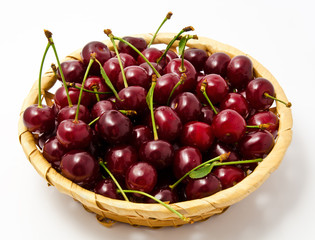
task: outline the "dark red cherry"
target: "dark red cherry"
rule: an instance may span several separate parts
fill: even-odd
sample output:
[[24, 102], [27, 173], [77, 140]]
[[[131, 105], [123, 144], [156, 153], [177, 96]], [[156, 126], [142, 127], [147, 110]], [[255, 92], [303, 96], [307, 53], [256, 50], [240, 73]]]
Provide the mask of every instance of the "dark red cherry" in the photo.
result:
[[180, 134], [182, 129], [182, 124], [180, 119], [174, 110], [169, 107], [165, 106], [160, 106], [154, 110], [154, 116], [158, 134], [159, 138], [170, 142], [174, 141]]
[[63, 156], [60, 164], [61, 174], [70, 180], [82, 186], [89, 184], [96, 180], [99, 175], [99, 165], [92, 155], [85, 151], [79, 150], [72, 150]]
[[[205, 106], [201, 108], [201, 113], [199, 115], [199, 121], [204, 122], [210, 125], [212, 124], [212, 121], [215, 115], [214, 111], [213, 111], [212, 107], [208, 106]], [[219, 112], [219, 109], [215, 107], [216, 111]]]
[[173, 172], [176, 178], [179, 179], [192, 169], [198, 166], [202, 163], [202, 156], [200, 152], [197, 148], [188, 146], [184, 147], [182, 147], [176, 151], [174, 160], [173, 165]]
[[198, 179], [194, 179], [190, 180], [186, 186], [185, 191], [188, 200], [199, 199], [212, 195], [217, 192], [221, 190], [222, 190], [222, 186], [220, 182], [214, 175], [210, 174], [209, 173], [206, 177]]
[[[130, 66], [135, 65], [137, 64], [135, 59], [129, 54], [125, 53], [119, 53], [119, 55], [124, 64], [124, 67], [126, 67]], [[117, 56], [114, 57], [117, 58]]]
[[[121, 71], [120, 65], [118, 59], [116, 58], [111, 58], [105, 62], [103, 66], [103, 68], [108, 77], [111, 81], [114, 86], [116, 85], [118, 78], [119, 74]], [[124, 61], [122, 61], [123, 67], [125, 67]]]
[[[109, 49], [108, 48], [104, 43], [97, 41], [93, 41], [91, 42], [90, 42], [84, 46], [81, 52], [81, 55], [83, 62], [84, 65], [87, 66], [90, 60], [92, 52], [93, 53], [95, 54], [95, 58], [100, 62], [102, 66], [107, 60], [111, 58], [111, 54]], [[100, 67], [98, 63], [94, 62], [90, 70], [90, 73], [99, 75], [100, 73]]]
[[138, 162], [130, 166], [130, 167], [127, 171], [125, 180], [127, 185], [128, 189], [141, 191], [143, 192], [150, 193], [154, 188], [157, 182], [157, 172], [155, 168], [151, 165], [149, 163], [143, 162]]
[[68, 120], [63, 120], [58, 126], [56, 135], [59, 142], [67, 149], [84, 149], [89, 147], [92, 137], [92, 133], [91, 129], [88, 124], [80, 120], [76, 121], [72, 119], [66, 119]]
[[[78, 60], [69, 60], [65, 61], [60, 64], [62, 69], [63, 74], [66, 82], [70, 82], [79, 83], [81, 84], [86, 70], [82, 62]], [[57, 70], [57, 76], [58, 80], [62, 80], [60, 75], [60, 71], [58, 67]]]
[[118, 109], [127, 110], [132, 110], [136, 111], [138, 115], [142, 114], [146, 109], [147, 107], [146, 98], [147, 92], [143, 87], [139, 86], [130, 86], [122, 89], [118, 94], [121, 100], [117, 100], [116, 105]]
[[[143, 50], [142, 53], [146, 58], [149, 62], [153, 62], [156, 63], [159, 58], [163, 55], [163, 52], [157, 48], [151, 47]], [[167, 62], [165, 58], [163, 58], [159, 63], [159, 64], [163, 69], [166, 66]], [[145, 62], [147, 62], [140, 56], [138, 56], [137, 61], [139, 65]]]
[[142, 144], [139, 150], [139, 157], [141, 161], [149, 163], [157, 169], [157, 170], [164, 169], [169, 166], [171, 166], [173, 161], [174, 151], [173, 146], [169, 143], [163, 140], [151, 140], [153, 141], [144, 142], [146, 143]]
[[57, 139], [56, 137], [52, 137], [46, 141], [43, 147], [43, 155], [46, 160], [50, 163], [51, 163], [52, 167], [58, 170], [59, 168], [62, 156], [66, 153], [66, 149], [63, 146]]
[[246, 92], [246, 98], [248, 101], [251, 107], [257, 110], [265, 110], [269, 109], [272, 104], [273, 104], [274, 100], [265, 96], [264, 94], [266, 93], [273, 97], [275, 97], [275, 93], [274, 88], [271, 82], [264, 78], [257, 78], [253, 80], [247, 85]]
[[249, 108], [247, 100], [241, 94], [237, 93], [230, 93], [226, 95], [226, 96], [222, 101], [220, 105], [220, 109], [222, 110], [227, 109], [232, 109], [238, 112], [243, 118], [247, 118], [247, 117], [249, 114]]
[[92, 119], [94, 119], [102, 115], [105, 111], [110, 110], [117, 110], [116, 106], [112, 101], [106, 100], [102, 100], [100, 101], [95, 103], [92, 108], [91, 111], [91, 115]]
[[266, 124], [270, 125], [265, 129], [268, 131], [276, 138], [278, 130], [279, 124], [279, 119], [277, 116], [277, 115], [270, 111], [262, 111], [264, 112], [259, 112], [253, 115], [248, 119], [247, 124], [250, 125], [257, 125]]
[[206, 61], [204, 66], [204, 70], [205, 74], [217, 74], [224, 78], [226, 77], [226, 75], [227, 67], [231, 59], [226, 53], [220, 52], [216, 52], [218, 53], [214, 53], [208, 57]]
[[206, 51], [202, 49], [193, 48], [189, 48], [185, 50], [184, 54], [184, 58], [190, 62], [195, 68], [196, 71], [202, 71], [204, 68], [205, 63], [208, 57], [208, 55]]
[[148, 141], [153, 140], [153, 134], [151, 130], [148, 126], [142, 125], [138, 125], [134, 127], [133, 130], [130, 142], [135, 148], [139, 149], [141, 145]]
[[202, 106], [200, 102], [196, 96], [192, 93], [188, 92], [184, 92], [179, 94], [172, 100], [170, 106], [177, 114], [180, 118], [183, 124], [184, 123], [191, 121], [198, 120]]
[[[77, 109], [77, 105], [74, 105], [70, 107], [68, 106], [65, 107], [60, 110], [57, 116], [57, 119], [58, 123], [62, 122], [63, 120], [70, 119], [75, 119], [75, 117]], [[82, 120], [84, 122], [88, 124], [91, 121], [89, 109], [83, 105], [80, 105], [79, 108], [78, 120]]]
[[257, 131], [252, 131], [245, 134], [242, 138], [239, 143], [239, 148], [240, 152], [244, 159], [265, 158], [272, 149], [275, 143], [273, 136], [271, 133], [265, 130], [261, 130]]
[[[128, 84], [128, 86], [140, 86], [148, 90], [151, 84], [151, 80], [145, 69], [139, 66], [134, 65], [136, 66], [131, 66], [124, 68], [125, 76], [126, 76], [126, 80]], [[118, 91], [124, 88], [125, 87], [124, 84], [122, 74], [120, 71], [116, 84], [116, 87]]]
[[201, 152], [204, 152], [208, 150], [211, 146], [214, 140], [214, 136], [213, 131], [211, 126], [205, 123], [196, 121], [192, 121], [185, 124], [181, 133], [181, 137], [180, 140], [183, 146], [190, 146], [198, 148]]
[[[67, 95], [64, 87], [62, 86], [56, 90], [54, 97], [55, 104], [60, 108], [62, 108], [69, 105], [68, 102]], [[77, 104], [80, 92], [80, 89], [72, 87], [69, 87], [68, 89], [70, 98], [72, 102], [72, 104]], [[91, 95], [88, 93], [83, 91], [81, 100], [80, 104], [81, 104], [89, 108], [90, 105], [91, 107], [92, 102]], [[77, 87], [81, 87], [81, 85], [80, 84], [76, 84]]]
[[118, 111], [116, 110], [108, 110], [103, 113], [97, 123], [97, 127], [98, 131], [103, 138], [108, 142], [112, 144], [119, 144], [128, 142], [132, 132], [132, 124], [129, 118], [124, 115]]
[[222, 185], [222, 189], [224, 189], [232, 187], [244, 179], [246, 176], [245, 172], [242, 169], [235, 166], [228, 165], [226, 166], [221, 166], [217, 167], [213, 170], [212, 174], [218, 178]]
[[[86, 80], [84, 86], [85, 89], [92, 91], [102, 92], [106, 92], [111, 93], [111, 91], [110, 89], [105, 82], [104, 79], [98, 76], [89, 76]], [[109, 97], [111, 95], [109, 94], [98, 94], [100, 100], [103, 100]], [[96, 94], [90, 93], [92, 100], [93, 98], [95, 103], [97, 100], [97, 99], [95, 95]]]
[[248, 57], [243, 55], [239, 55], [232, 58], [227, 67], [227, 77], [229, 82], [233, 88], [241, 89], [247, 86], [247, 85], [253, 78], [253, 65], [251, 59]]
[[109, 149], [109, 150], [106, 154], [104, 159], [107, 164], [107, 166], [110, 171], [116, 178], [121, 180], [125, 178], [126, 172], [131, 165], [137, 162], [138, 162], [138, 155], [136, 151], [136, 149], [131, 146], [127, 145], [119, 145]]
[[[135, 37], [127, 36], [122, 38], [134, 46], [141, 52], [148, 47], [147, 46], [146, 40], [140, 37]], [[126, 53], [137, 59], [138, 55], [138, 53], [131, 48], [131, 47], [124, 43], [120, 41], [118, 45], [118, 48], [119, 52], [124, 53]]]
[[196, 94], [199, 100], [203, 103], [208, 104], [207, 100], [206, 99], [201, 91], [201, 87], [204, 81], [206, 81], [206, 87], [205, 89], [208, 97], [212, 103], [212, 104], [216, 104], [221, 102], [226, 96], [229, 92], [229, 90], [228, 86], [226, 82], [220, 75], [214, 74], [210, 74], [205, 76], [202, 80], [198, 82], [196, 89]]
[[193, 91], [195, 88], [197, 84], [197, 74], [195, 69], [193, 65], [188, 61], [184, 59], [184, 68], [186, 69], [181, 69], [181, 61], [183, 61], [179, 58], [175, 58], [170, 61], [165, 68], [165, 72], [168, 73], [174, 73], [178, 75], [179, 77], [184, 73], [186, 74], [187, 78], [183, 84], [182, 87], [184, 90], [185, 91]]
[[244, 119], [239, 113], [234, 110], [230, 109], [226, 109], [218, 113], [214, 118], [212, 122], [212, 126], [214, 134], [220, 141], [230, 144], [230, 143], [234, 143], [240, 140], [241, 137], [245, 134], [246, 128], [246, 123]]
[[[154, 91], [154, 103], [158, 104], [159, 105], [166, 105], [169, 97], [172, 91], [176, 84], [180, 81], [180, 77], [176, 74], [172, 73], [168, 73], [168, 74], [163, 75], [157, 79], [156, 85]], [[182, 85], [181, 84], [174, 92], [172, 96], [173, 97], [174, 97], [178, 94], [183, 91]]]
[[[160, 201], [169, 203], [169, 204], [178, 202], [178, 196], [175, 190], [172, 190], [168, 187], [161, 187], [156, 189], [150, 194], [153, 196], [157, 199], [161, 200]], [[147, 203], [156, 203], [156, 201], [150, 198], [148, 198], [146, 202]]]
[[121, 196], [117, 193], [117, 189], [116, 185], [113, 180], [109, 179], [104, 179], [100, 181], [95, 185], [94, 192], [98, 194], [102, 195], [109, 198], [116, 199], [121, 199]]
[[237, 161], [241, 160], [239, 154], [233, 149], [229, 146], [221, 142], [217, 142], [215, 143], [214, 143], [210, 151], [209, 158], [214, 158], [219, 156], [223, 154], [229, 153], [229, 155], [228, 159], [224, 160], [227, 162], [232, 161]]
[[[165, 58], [166, 56], [167, 63], [171, 61], [173, 59], [178, 58], [178, 57], [177, 53], [169, 49], [167, 52]], [[165, 51], [166, 50], [162, 50], [163, 54]]]
[[28, 131], [39, 134], [51, 132], [54, 130], [55, 126], [55, 114], [54, 110], [50, 107], [45, 105], [41, 105], [43, 106], [39, 108], [37, 103], [26, 108], [23, 114], [23, 122]]
[[[151, 79], [153, 74], [155, 74], [155, 73], [151, 67], [147, 62], [145, 62], [139, 65], [139, 66], [145, 69], [147, 73], [147, 74], [149, 77], [149, 79]], [[163, 74], [163, 70], [161, 66], [159, 64], [152, 62], [151, 61], [151, 65], [158, 71], [161, 76]]]

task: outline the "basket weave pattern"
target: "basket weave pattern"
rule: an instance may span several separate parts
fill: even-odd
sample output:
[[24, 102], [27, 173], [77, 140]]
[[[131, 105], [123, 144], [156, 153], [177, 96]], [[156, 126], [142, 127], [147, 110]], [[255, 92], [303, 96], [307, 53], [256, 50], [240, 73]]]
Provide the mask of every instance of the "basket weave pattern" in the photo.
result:
[[[64, 177], [52, 168], [50, 164], [46, 161], [36, 146], [36, 142], [34, 137], [25, 127], [23, 123], [23, 113], [26, 108], [31, 105], [37, 103], [38, 93], [38, 81], [36, 81], [25, 99], [21, 110], [18, 128], [19, 141], [27, 158], [39, 174], [51, 185], [57, 188], [60, 192], [68, 195], [82, 204], [86, 210], [96, 213], [97, 220], [106, 226], [110, 226], [114, 222], [110, 220], [124, 222], [133, 225], [140, 225], [152, 227], [175, 226], [182, 225], [186, 223], [180, 219], [160, 204], [145, 204], [129, 202], [107, 198], [82, 188]], [[273, 149], [270, 153], [249, 176], [233, 187], [219, 192], [211, 196], [205, 198], [171, 204], [171, 206], [185, 216], [190, 218], [194, 221], [199, 221], [207, 219], [213, 215], [221, 213], [230, 206], [244, 198], [259, 187], [280, 164], [291, 141], [292, 135], [292, 120], [291, 109], [287, 108], [282, 104], [277, 104], [275, 110], [279, 117], [280, 121], [277, 140]], [[254, 59], [246, 54], [232, 47], [208, 38], [199, 37], [199, 40], [190, 40], [187, 45], [190, 47], [200, 48], [206, 51], [210, 54], [217, 52], [225, 52], [231, 57], [238, 55], [246, 55], [252, 60], [254, 68], [254, 73], [256, 77], [263, 77], [271, 81], [275, 89], [276, 94], [278, 98], [287, 101], [285, 94], [277, 81], [267, 69]], [[56, 79], [51, 69], [42, 76], [42, 93], [48, 105], [52, 103], [53, 95], [48, 90], [55, 84]], [[154, 44], [167, 44], [177, 34], [169, 33], [159, 33], [156, 38]], [[74, 59], [81, 59], [80, 54], [81, 48], [68, 56], [65, 60]], [[134, 35], [143, 38], [148, 42], [152, 39], [152, 34]], [[103, 42], [112, 50], [112, 45], [110, 41]], [[178, 44], [175, 42], [174, 47]]]

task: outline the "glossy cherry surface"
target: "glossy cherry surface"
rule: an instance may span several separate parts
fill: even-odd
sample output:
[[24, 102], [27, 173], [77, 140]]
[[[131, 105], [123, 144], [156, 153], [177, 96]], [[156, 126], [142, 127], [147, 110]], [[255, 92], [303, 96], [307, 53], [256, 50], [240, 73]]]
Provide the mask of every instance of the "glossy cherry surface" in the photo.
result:
[[118, 109], [127, 110], [133, 110], [137, 112], [137, 114], [141, 114], [145, 111], [147, 106], [146, 99], [147, 92], [143, 87], [139, 86], [130, 86], [122, 89], [118, 94], [121, 100], [116, 100], [116, 105]]
[[[209, 106], [203, 106], [201, 109], [201, 111], [199, 115], [199, 121], [204, 122], [210, 125], [212, 124], [212, 121], [215, 115], [215, 113], [213, 109]], [[219, 112], [219, 109], [215, 107], [216, 111]]]
[[[69, 82], [82, 83], [83, 78], [86, 70], [82, 62], [78, 60], [67, 60], [69, 61], [65, 61], [60, 64], [62, 69], [63, 74], [66, 82]], [[60, 71], [58, 67], [57, 70], [57, 76], [58, 80], [62, 80], [60, 75]]]
[[[85, 89], [92, 91], [102, 92], [106, 92], [110, 94], [98, 94], [99, 99], [102, 100], [103, 100], [111, 96], [111, 91], [109, 87], [106, 84], [103, 78], [102, 78], [98, 76], [89, 76], [86, 80], [84, 86]], [[91, 97], [91, 99], [94, 99], [94, 102], [98, 101], [94, 93], [90, 93]]]
[[121, 199], [121, 197], [117, 192], [117, 188], [113, 180], [109, 179], [104, 179], [100, 181], [95, 185], [94, 192], [103, 196], [108, 197], [114, 199]]
[[238, 112], [243, 118], [247, 118], [247, 117], [249, 114], [249, 108], [247, 100], [241, 94], [237, 93], [228, 93], [225, 98], [221, 101], [220, 106], [220, 110], [228, 109], [232, 109]]
[[241, 169], [237, 167], [230, 165], [226, 165], [228, 166], [220, 166], [214, 169], [212, 173], [212, 174], [218, 178], [222, 185], [222, 189], [224, 189], [232, 187], [245, 178], [246, 176], [245, 172]]
[[[144, 39], [140, 37], [135, 37], [127, 36], [122, 38], [134, 46], [141, 52], [145, 49], [147, 48], [147, 44], [145, 40]], [[118, 45], [118, 48], [119, 52], [124, 53], [126, 53], [132, 56], [136, 59], [137, 59], [138, 55], [138, 53], [131, 48], [131, 47], [124, 43], [120, 41]]]
[[141, 145], [148, 141], [153, 140], [153, 135], [152, 131], [148, 126], [144, 125], [136, 125], [138, 126], [134, 126], [131, 137], [130, 144], [132, 144], [135, 148], [139, 149]]
[[226, 53], [221, 52], [217, 52], [209, 56], [205, 62], [204, 66], [204, 70], [205, 74], [218, 74], [224, 78], [226, 77], [226, 75], [227, 67], [231, 59]]
[[58, 141], [56, 137], [50, 137], [45, 143], [43, 147], [43, 155], [46, 160], [50, 163], [52, 164], [52, 165], [55, 169], [59, 169], [60, 164], [62, 156], [66, 153], [66, 150], [60, 142]]
[[253, 125], [268, 124], [268, 127], [265, 129], [268, 131], [276, 138], [279, 126], [279, 120], [278, 116], [271, 111], [262, 111], [264, 112], [259, 112], [253, 115], [248, 119], [247, 124], [249, 125]]
[[[56, 90], [54, 97], [55, 104], [60, 108], [62, 108], [69, 105], [66, 92], [64, 87], [62, 86]], [[72, 87], [69, 87], [68, 90], [69, 94], [72, 104], [77, 104], [80, 92], [80, 89]], [[87, 107], [90, 107], [92, 103], [91, 95], [88, 93], [83, 91], [81, 100], [80, 104], [81, 104]], [[77, 87], [81, 87], [81, 85], [80, 84], [76, 84]]]
[[[155, 197], [157, 199], [161, 200], [161, 201], [169, 203], [169, 204], [178, 202], [178, 198], [179, 199], [177, 194], [176, 191], [169, 189], [171, 188], [165, 187], [161, 187], [152, 191], [151, 195]], [[150, 198], [148, 198], [146, 202], [149, 203], [156, 203], [156, 201]]]
[[[69, 119], [75, 119], [75, 117], [77, 109], [77, 105], [74, 105], [70, 107], [68, 106], [66, 106], [59, 111], [57, 117], [58, 124], [64, 120]], [[78, 120], [82, 120], [84, 122], [88, 124], [91, 120], [90, 113], [88, 109], [88, 108], [83, 105], [80, 105], [79, 107]]]
[[[124, 71], [127, 83], [128, 83], [128, 86], [140, 86], [148, 90], [151, 84], [151, 80], [145, 69], [139, 66], [131, 66], [124, 68]], [[124, 84], [122, 74], [120, 71], [116, 84], [116, 87], [118, 91], [124, 88]]]
[[92, 108], [91, 110], [91, 114], [92, 120], [95, 119], [103, 114], [105, 111], [110, 110], [117, 110], [117, 108], [115, 104], [111, 101], [107, 100], [102, 100], [100, 101], [95, 103]]
[[[152, 47], [148, 48], [147, 48], [142, 51], [142, 54], [146, 57], [149, 62], [154, 62], [156, 63], [159, 58], [163, 55], [163, 52], [160, 50], [156, 48]], [[163, 69], [167, 63], [166, 59], [164, 57], [159, 63], [159, 64]], [[141, 64], [145, 62], [145, 60], [140, 56], [138, 56], [137, 60], [138, 64]]]
[[208, 57], [208, 55], [206, 51], [201, 49], [193, 48], [189, 48], [185, 50], [184, 54], [184, 58], [190, 62], [194, 67], [197, 72], [200, 71], [202, 71], [204, 68], [205, 63]]

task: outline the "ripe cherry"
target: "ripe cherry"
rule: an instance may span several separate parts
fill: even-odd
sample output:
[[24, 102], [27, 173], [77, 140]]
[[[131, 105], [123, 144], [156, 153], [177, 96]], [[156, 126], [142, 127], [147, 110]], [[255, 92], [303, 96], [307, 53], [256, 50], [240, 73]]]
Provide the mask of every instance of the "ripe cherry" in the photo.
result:
[[153, 134], [151, 130], [148, 126], [144, 125], [138, 125], [133, 128], [131, 139], [130, 142], [136, 149], [139, 149], [141, 145], [148, 141], [153, 140]]
[[241, 94], [237, 93], [231, 93], [227, 94], [220, 104], [220, 108], [221, 110], [228, 109], [232, 109], [238, 112], [243, 118], [247, 118], [247, 117], [249, 114], [249, 108], [247, 100]]
[[[111, 93], [111, 91], [102, 78], [98, 76], [89, 76], [86, 80], [84, 86], [84, 88], [91, 91], [102, 92], [106, 92]], [[107, 94], [97, 94], [97, 97], [95, 93], [90, 93], [91, 97], [91, 99], [95, 102], [99, 100], [103, 100], [109, 97], [111, 95]]]
[[[179, 197], [178, 196], [176, 192], [177, 191], [172, 190], [168, 187], [160, 187], [155, 189], [154, 189], [151, 194], [153, 196], [157, 199], [162, 200], [160, 201], [165, 202], [169, 203], [169, 204], [178, 202]], [[149, 198], [145, 201], [148, 203], [155, 203], [157, 202], [150, 198]]]
[[[60, 64], [62, 69], [63, 74], [66, 82], [82, 83], [83, 78], [86, 70], [82, 62], [78, 60], [67, 60], [69, 61], [65, 61]], [[60, 76], [60, 71], [58, 67], [57, 70], [57, 76], [58, 80], [62, 80]]]
[[220, 52], [216, 52], [218, 53], [214, 53], [208, 57], [204, 65], [204, 70], [205, 74], [217, 74], [224, 78], [226, 77], [226, 75], [227, 67], [231, 59], [226, 53]]
[[[124, 64], [124, 67], [133, 66], [131, 65], [136, 65], [136, 61], [130, 54], [124, 53], [119, 53], [119, 55]], [[116, 58], [117, 58], [117, 56], [113, 57]]]
[[184, 54], [184, 58], [190, 62], [195, 68], [196, 71], [198, 72], [203, 70], [204, 68], [205, 63], [208, 57], [208, 55], [206, 51], [201, 49], [193, 48], [189, 48], [185, 50]]
[[[151, 81], [145, 69], [139, 66], [130, 66], [123, 69], [126, 77], [126, 80], [128, 84], [128, 86], [140, 86], [147, 90], [149, 89], [151, 82]], [[124, 84], [122, 74], [120, 71], [116, 84], [116, 87], [118, 91], [124, 88]]]
[[102, 100], [100, 101], [95, 103], [92, 108], [91, 111], [91, 115], [92, 119], [95, 119], [103, 114], [105, 111], [110, 110], [117, 110], [116, 106], [112, 101], [106, 100]]
[[52, 167], [56, 169], [59, 169], [60, 164], [62, 156], [66, 153], [66, 150], [60, 142], [58, 141], [56, 137], [50, 137], [45, 143], [43, 147], [43, 155], [46, 160], [50, 163], [51, 163]]
[[[155, 74], [153, 70], [150, 65], [146, 62], [143, 63], [139, 65], [139, 66], [145, 69], [149, 78], [150, 79], [151, 79], [153, 74]], [[161, 66], [159, 64], [152, 62], [151, 61], [151, 65], [156, 69], [158, 73], [162, 75], [163, 74], [163, 70]]]
[[[110, 58], [110, 59], [106, 61], [103, 65], [103, 68], [108, 77], [111, 81], [114, 86], [116, 85], [118, 78], [119, 74], [121, 71], [120, 65], [118, 59], [119, 58]], [[125, 64], [123, 60], [122, 61], [123, 67], [125, 67]]]
[[121, 199], [121, 197], [117, 192], [117, 188], [113, 180], [109, 179], [104, 179], [100, 181], [95, 185], [94, 192], [103, 196], [108, 197], [114, 199]]
[[[145, 49], [147, 48], [147, 44], [145, 40], [143, 38], [127, 36], [122, 38], [134, 46], [141, 52]], [[118, 49], [120, 53], [126, 53], [137, 59], [138, 55], [138, 53], [131, 48], [131, 47], [124, 43], [120, 41], [118, 45]]]
[[[67, 98], [67, 95], [64, 87], [62, 86], [56, 90], [54, 97], [55, 104], [60, 108], [62, 108], [69, 105]], [[70, 87], [68, 89], [70, 98], [72, 102], [72, 104], [77, 104], [80, 92], [80, 88]], [[82, 97], [81, 100], [81, 104], [89, 108], [91, 106], [92, 102], [91, 95], [88, 93], [83, 91]], [[81, 85], [77, 84], [76, 85], [77, 87], [81, 87]]]
[[248, 119], [247, 124], [250, 125], [255, 125], [268, 124], [268, 126], [265, 130], [269, 131], [273, 136], [275, 138], [276, 138], [279, 126], [279, 119], [276, 114], [275, 114], [271, 111], [262, 111], [264, 112], [259, 112], [253, 115]]
[[[201, 108], [201, 113], [199, 115], [199, 121], [204, 122], [210, 125], [212, 124], [212, 121], [215, 115], [215, 113], [213, 109], [209, 106], [205, 106]], [[219, 109], [215, 107], [216, 111], [219, 112]]]
[[[148, 48], [147, 48], [142, 51], [142, 54], [146, 57], [149, 62], [153, 62], [156, 63], [159, 58], [163, 55], [163, 52], [160, 50], [156, 48], [152, 47]], [[164, 58], [158, 63], [163, 69], [166, 66], [167, 62], [165, 58]], [[140, 56], [138, 56], [137, 61], [139, 65], [145, 62], [145, 60]]]
[[[63, 120], [70, 119], [75, 119], [75, 117], [77, 109], [77, 105], [70, 106], [72, 107], [67, 106], [61, 109], [60, 110], [57, 116], [57, 119], [58, 123], [62, 122]], [[89, 109], [83, 105], [81, 105], [80, 104], [79, 109], [78, 119], [88, 124], [91, 121]]]
[[219, 179], [222, 185], [222, 189], [224, 189], [232, 187], [244, 179], [246, 176], [245, 172], [242, 169], [235, 166], [229, 165], [225, 166], [220, 166], [215, 168], [212, 173], [215, 176]]

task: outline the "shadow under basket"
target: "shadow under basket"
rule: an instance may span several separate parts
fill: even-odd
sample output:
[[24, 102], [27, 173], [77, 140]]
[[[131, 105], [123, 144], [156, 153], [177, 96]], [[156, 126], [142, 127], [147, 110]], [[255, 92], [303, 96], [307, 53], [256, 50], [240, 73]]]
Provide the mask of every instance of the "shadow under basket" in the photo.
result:
[[[50, 164], [46, 161], [41, 152], [36, 145], [36, 140], [32, 133], [27, 130], [23, 123], [23, 112], [29, 106], [37, 103], [38, 95], [38, 81], [36, 81], [25, 99], [21, 110], [18, 128], [19, 140], [27, 158], [39, 174], [51, 185], [57, 188], [60, 192], [68, 195], [82, 204], [85, 209], [96, 214], [97, 220], [105, 226], [109, 226], [117, 221], [137, 225], [153, 227], [175, 226], [179, 226], [187, 223], [160, 204], [150, 204], [134, 203], [121, 200], [112, 199], [96, 194], [81, 187], [64, 177], [52, 168]], [[292, 118], [291, 109], [281, 104], [276, 104], [274, 110], [279, 117], [279, 123], [278, 136], [273, 149], [269, 154], [257, 167], [254, 171], [243, 180], [234, 186], [224, 190], [205, 198], [171, 204], [174, 209], [195, 222], [207, 219], [213, 215], [221, 213], [233, 204], [243, 199], [259, 187], [280, 164], [291, 141], [292, 135]], [[279, 99], [287, 101], [285, 94], [279, 84], [269, 71], [253, 58], [235, 48], [208, 38], [201, 37], [197, 40], [190, 40], [186, 46], [203, 49], [210, 54], [217, 52], [224, 52], [231, 57], [238, 55], [246, 55], [252, 60], [254, 68], [254, 73], [256, 77], [263, 77], [271, 81], [275, 89], [276, 95]], [[51, 69], [42, 76], [42, 93], [48, 105], [53, 102], [53, 94], [48, 91], [54, 86], [56, 79]], [[155, 39], [154, 44], [167, 44], [177, 34], [171, 33], [159, 33]], [[68, 56], [65, 60], [74, 59], [81, 59], [80, 54], [81, 48]], [[140, 34], [134, 36], [144, 38], [148, 43], [151, 39], [153, 34]], [[113, 49], [110, 40], [104, 42], [112, 51]], [[173, 50], [177, 48], [178, 41], [175, 41]]]

